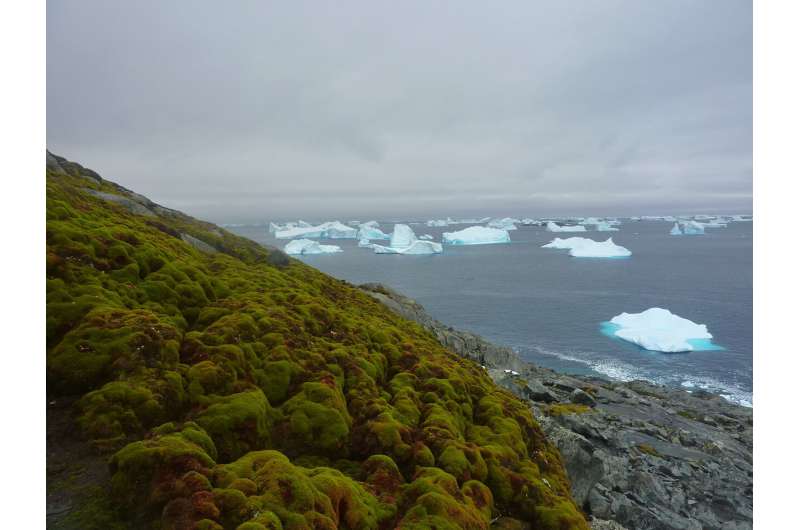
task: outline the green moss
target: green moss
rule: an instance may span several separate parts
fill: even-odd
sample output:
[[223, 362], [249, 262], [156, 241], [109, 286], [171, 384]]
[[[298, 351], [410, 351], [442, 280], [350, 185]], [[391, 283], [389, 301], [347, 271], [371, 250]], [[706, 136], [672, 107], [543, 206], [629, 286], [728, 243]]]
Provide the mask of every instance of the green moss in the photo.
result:
[[260, 388], [227, 396], [215, 398], [210, 406], [196, 418], [197, 423], [206, 431], [213, 440], [221, 458], [224, 461], [235, 459], [249, 451], [268, 446], [270, 442], [270, 431], [276, 415]]
[[158, 434], [151, 438], [129, 444], [112, 456], [109, 463], [112, 476], [111, 485], [113, 495], [124, 508], [130, 510], [148, 510], [157, 511], [172, 499], [186, 494], [183, 482], [177, 478], [184, 476], [187, 472], [194, 471], [207, 475], [214, 464], [215, 449], [212, 441], [196, 424], [188, 423], [177, 429], [171, 425], [166, 427]]
[[[103, 179], [87, 179], [76, 164], [66, 173], [47, 172], [47, 383], [49, 396], [78, 396], [78, 425], [101, 452], [131, 442], [111, 457], [113, 499], [121, 509], [136, 512], [136, 525], [169, 528], [450, 528], [486, 528], [491, 517], [499, 513], [536, 523], [540, 528], [587, 528], [569, 495], [569, 485], [558, 451], [547, 441], [525, 403], [495, 385], [478, 365], [449, 353], [423, 327], [400, 318], [371, 297], [304, 264], [181, 213], [157, 209], [156, 216], [145, 217], [85, 192], [86, 187], [117, 195], [126, 193]], [[183, 241], [180, 234], [190, 234], [220, 251], [205, 255]], [[567, 405], [553, 413], [584, 412]]]
[[283, 427], [287, 434], [286, 449], [291, 452], [298, 446], [309, 452], [323, 454], [340, 454], [348, 440], [351, 419], [348, 413], [344, 396], [335, 384], [328, 384], [307, 382], [303, 384], [300, 392], [294, 396], [283, 405], [282, 411], [286, 420]]
[[557, 416], [573, 414], [583, 414], [591, 411], [591, 408], [585, 405], [570, 403], [558, 403], [545, 406], [544, 411], [548, 416]]

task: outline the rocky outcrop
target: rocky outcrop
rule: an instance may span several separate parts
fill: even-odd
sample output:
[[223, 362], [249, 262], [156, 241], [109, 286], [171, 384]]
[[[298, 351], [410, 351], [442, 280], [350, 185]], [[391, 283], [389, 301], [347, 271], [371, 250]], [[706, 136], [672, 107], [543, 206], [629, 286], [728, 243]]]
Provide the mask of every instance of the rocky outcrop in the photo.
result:
[[740, 530], [752, 528], [753, 487], [752, 462], [752, 409], [735, 405], [716, 395], [700, 391], [692, 393], [679, 389], [655, 385], [644, 381], [616, 382], [598, 378], [564, 375], [523, 361], [511, 349], [494, 345], [474, 334], [453, 329], [431, 318], [418, 303], [381, 285], [369, 284], [361, 287], [400, 314], [421, 324], [457, 354], [473, 359], [485, 366], [495, 381], [528, 402], [549, 438], [561, 451], [576, 501], [594, 521], [594, 529], [707, 530], [711, 529]]

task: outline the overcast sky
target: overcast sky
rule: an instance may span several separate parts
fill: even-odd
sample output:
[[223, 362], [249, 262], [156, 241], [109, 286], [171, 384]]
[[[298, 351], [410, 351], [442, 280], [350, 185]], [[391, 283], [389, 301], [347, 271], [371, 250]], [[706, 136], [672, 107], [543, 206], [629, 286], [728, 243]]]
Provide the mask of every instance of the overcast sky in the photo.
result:
[[47, 1], [47, 139], [49, 150], [82, 164], [161, 203], [216, 222], [246, 222], [293, 218], [401, 218], [455, 215], [584, 215], [724, 212], [744, 213], [752, 210], [752, 6], [748, 0], [611, 0], [491, 2], [263, 1]]

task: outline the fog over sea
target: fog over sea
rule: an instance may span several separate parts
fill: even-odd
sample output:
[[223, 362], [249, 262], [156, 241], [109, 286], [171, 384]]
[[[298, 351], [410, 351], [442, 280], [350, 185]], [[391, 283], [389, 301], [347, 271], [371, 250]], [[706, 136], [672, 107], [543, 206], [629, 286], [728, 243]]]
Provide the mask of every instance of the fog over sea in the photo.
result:
[[[341, 247], [343, 253], [299, 256], [302, 261], [335, 277], [354, 283], [381, 282], [417, 300], [432, 316], [453, 327], [473, 331], [494, 342], [514, 348], [528, 361], [566, 373], [589, 374], [620, 380], [645, 379], [652, 382], [719, 393], [733, 401], [752, 407], [752, 222], [732, 222], [725, 228], [708, 229], [702, 236], [669, 236], [672, 223], [661, 221], [631, 221], [623, 218], [620, 231], [554, 234], [539, 226], [521, 226], [510, 234], [510, 244], [462, 246], [445, 245], [443, 254], [422, 256], [374, 254], [371, 249], [357, 247], [356, 239], [322, 240]], [[600, 333], [601, 323], [623, 312], [636, 313], [658, 306], [697, 323], [705, 324], [722, 350], [667, 354], [648, 351]], [[556, 237], [572, 236], [604, 240], [609, 237], [634, 253], [629, 259], [574, 259], [564, 251], [539, 248]], [[275, 239], [265, 226], [235, 226], [228, 229], [258, 242], [282, 248], [289, 241]], [[442, 232], [459, 230], [469, 225], [434, 228], [407, 220], [418, 236], [429, 233], [440, 242]], [[381, 222], [381, 230], [391, 234], [392, 223]]]

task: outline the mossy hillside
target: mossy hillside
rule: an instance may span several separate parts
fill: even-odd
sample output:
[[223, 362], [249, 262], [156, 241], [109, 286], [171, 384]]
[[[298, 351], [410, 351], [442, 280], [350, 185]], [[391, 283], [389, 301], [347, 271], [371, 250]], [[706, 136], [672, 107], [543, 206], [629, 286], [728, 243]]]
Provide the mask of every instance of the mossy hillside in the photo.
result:
[[[278, 253], [173, 211], [150, 205], [155, 215], [142, 215], [86, 192], [86, 188], [124, 195], [116, 185], [76, 174], [47, 171], [47, 376], [50, 395], [78, 395], [76, 419], [88, 439], [111, 455], [112, 487], [121, 519], [146, 512], [153, 523], [168, 528], [486, 528], [492, 518], [501, 514], [533, 522], [535, 528], [587, 528], [569, 495], [569, 487], [559, 455], [547, 441], [524, 404], [494, 384], [478, 365], [449, 353], [422, 327], [400, 318], [357, 289]], [[217, 249], [205, 253], [180, 239], [186, 233]]]

